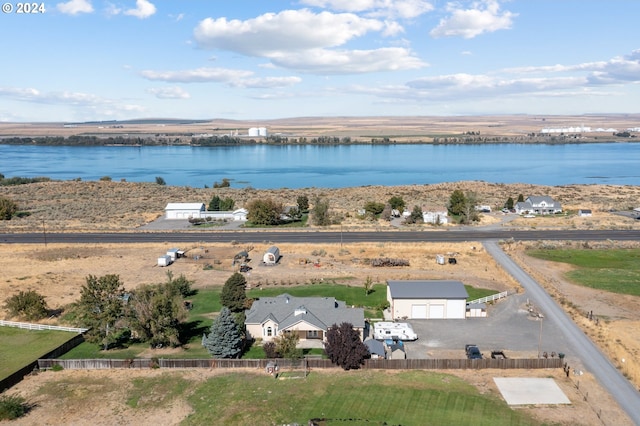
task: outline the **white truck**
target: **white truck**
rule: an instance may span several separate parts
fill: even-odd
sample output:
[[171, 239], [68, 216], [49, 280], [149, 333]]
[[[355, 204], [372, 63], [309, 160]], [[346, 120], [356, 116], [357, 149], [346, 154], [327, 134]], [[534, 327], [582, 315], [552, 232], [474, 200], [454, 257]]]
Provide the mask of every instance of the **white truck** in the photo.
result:
[[374, 338], [378, 340], [385, 340], [390, 339], [394, 340], [409, 341], [417, 340], [418, 337], [409, 323], [395, 322], [387, 322], [383, 321], [374, 323]]

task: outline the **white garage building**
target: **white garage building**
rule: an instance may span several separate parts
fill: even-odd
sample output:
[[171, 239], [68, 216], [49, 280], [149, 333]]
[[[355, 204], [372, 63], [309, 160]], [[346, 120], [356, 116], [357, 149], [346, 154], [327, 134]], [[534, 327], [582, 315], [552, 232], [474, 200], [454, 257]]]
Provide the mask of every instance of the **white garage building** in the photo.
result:
[[468, 294], [462, 282], [458, 281], [436, 280], [388, 280], [387, 297], [393, 319], [466, 319], [466, 301]]
[[200, 214], [205, 211], [205, 203], [168, 203], [165, 208], [165, 215], [166, 219], [186, 219], [196, 217], [200, 217]]

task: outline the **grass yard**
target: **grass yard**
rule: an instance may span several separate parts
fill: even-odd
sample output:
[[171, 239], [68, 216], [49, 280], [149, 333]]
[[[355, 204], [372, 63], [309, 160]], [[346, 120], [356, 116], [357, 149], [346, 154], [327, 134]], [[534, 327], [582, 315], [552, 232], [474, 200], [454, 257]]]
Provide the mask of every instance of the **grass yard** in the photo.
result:
[[517, 410], [512, 410], [498, 395], [486, 394], [482, 395], [472, 386], [457, 377], [438, 373], [421, 371], [390, 373], [382, 371], [313, 372], [305, 379], [274, 380], [271, 376], [242, 373], [227, 374], [210, 379], [195, 389], [188, 399], [195, 412], [185, 419], [184, 425], [217, 424], [252, 425], [283, 424], [306, 424], [311, 419], [325, 418], [326, 425], [339, 424], [367, 424], [422, 425], [426, 424], [485, 425], [534, 425], [540, 423]]
[[526, 253], [533, 257], [551, 261], [567, 263], [576, 266], [576, 269], [566, 273], [566, 277], [573, 282], [584, 286], [616, 293], [640, 296], [640, 249], [615, 249], [601, 250], [579, 249], [546, 249], [544, 250], [531, 250]]
[[0, 327], [0, 379], [4, 378], [61, 345], [75, 336], [75, 334], [67, 332], [45, 330], [41, 331], [35, 330], [28, 330], [10, 327]]

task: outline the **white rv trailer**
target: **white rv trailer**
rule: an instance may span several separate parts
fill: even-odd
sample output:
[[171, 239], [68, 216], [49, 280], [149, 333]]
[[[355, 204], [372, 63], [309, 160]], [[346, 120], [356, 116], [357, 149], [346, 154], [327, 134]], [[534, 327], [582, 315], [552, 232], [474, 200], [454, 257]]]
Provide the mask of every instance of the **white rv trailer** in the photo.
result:
[[378, 340], [385, 340], [389, 339], [398, 340], [406, 340], [410, 341], [417, 340], [418, 337], [409, 323], [395, 322], [387, 322], [384, 321], [380, 322], [374, 323], [374, 338]]

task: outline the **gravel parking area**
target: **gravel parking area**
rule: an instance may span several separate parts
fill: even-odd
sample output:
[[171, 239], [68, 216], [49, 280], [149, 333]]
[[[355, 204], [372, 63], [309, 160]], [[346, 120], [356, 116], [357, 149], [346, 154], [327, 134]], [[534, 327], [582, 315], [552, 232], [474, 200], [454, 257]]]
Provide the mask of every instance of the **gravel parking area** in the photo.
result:
[[485, 357], [489, 357], [492, 350], [503, 350], [506, 356], [516, 358], [537, 357], [539, 349], [541, 354], [546, 351], [550, 356], [551, 352], [570, 354], [559, 329], [549, 322], [531, 316], [527, 308], [527, 297], [523, 294], [515, 294], [487, 307], [488, 315], [484, 318], [468, 318], [464, 320], [408, 320], [419, 337], [415, 342], [405, 342], [407, 357], [415, 359], [434, 358], [465, 358], [465, 344], [476, 344]]

